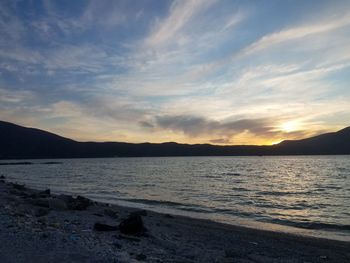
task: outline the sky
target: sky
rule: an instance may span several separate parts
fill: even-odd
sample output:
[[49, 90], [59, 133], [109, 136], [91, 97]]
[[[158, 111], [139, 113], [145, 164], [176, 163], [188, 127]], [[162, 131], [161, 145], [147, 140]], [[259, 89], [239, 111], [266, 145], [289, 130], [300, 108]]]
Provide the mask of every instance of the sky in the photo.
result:
[[164, 0], [86, 1], [74, 0], [46, 1], [34, 0], [30, 1], [0, 0], [0, 119], [21, 125], [39, 128], [81, 141], [165, 142], [227, 144], [274, 144], [286, 139], [299, 139], [330, 131], [335, 131], [350, 125], [350, 1], [296, 0], [243, 1], [229, 0]]

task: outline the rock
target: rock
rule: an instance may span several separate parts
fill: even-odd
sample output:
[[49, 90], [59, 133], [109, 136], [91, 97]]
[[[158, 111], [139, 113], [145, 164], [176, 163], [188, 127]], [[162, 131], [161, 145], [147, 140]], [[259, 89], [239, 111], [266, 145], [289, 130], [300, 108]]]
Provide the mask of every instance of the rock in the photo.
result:
[[137, 255], [136, 258], [137, 260], [142, 261], [146, 260], [147, 256], [141, 253], [142, 254]]
[[233, 249], [229, 249], [225, 250], [225, 257], [228, 258], [240, 258], [242, 255], [242, 251], [240, 249], [232, 248]]
[[24, 197], [22, 196], [27, 196], [27, 194], [26, 193], [16, 189], [11, 189], [10, 188], [9, 193], [13, 195], [21, 196]]
[[47, 215], [49, 213], [49, 209], [45, 208], [37, 208], [39, 209], [35, 209], [34, 214], [36, 217], [41, 217]]
[[58, 222], [53, 222], [49, 224], [49, 226], [54, 228], [59, 229], [61, 226], [62, 225]]
[[16, 204], [16, 207], [15, 205], [14, 211], [17, 216], [24, 217], [24, 216], [32, 214], [32, 211], [29, 206], [28, 206], [24, 204]]
[[46, 189], [46, 190], [39, 192], [38, 195], [40, 197], [49, 197], [51, 194], [50, 189]]
[[57, 210], [67, 210], [68, 207], [67, 206], [66, 202], [63, 201], [63, 200], [56, 198], [52, 198], [48, 201], [50, 209]]
[[44, 232], [44, 233], [41, 234], [41, 237], [44, 238], [48, 238], [49, 236], [49, 234]]
[[94, 226], [94, 230], [97, 231], [114, 231], [118, 230], [118, 226], [113, 226], [101, 223], [95, 223]]
[[138, 211], [131, 212], [130, 215], [133, 215], [138, 216], [136, 215], [143, 216], [147, 216], [147, 211], [145, 210], [136, 210]]
[[61, 194], [61, 196], [60, 194], [57, 198], [64, 201], [67, 205], [68, 204], [74, 201], [74, 198], [70, 195]]
[[119, 249], [123, 248], [122, 247], [122, 245], [117, 241], [115, 241], [115, 243], [114, 241], [112, 245]]
[[[249, 263], [252, 262], [252, 263], [255, 262], [271, 262], [272, 260], [272, 258], [268, 256], [256, 254], [249, 254], [249, 261], [248, 261]], [[286, 262], [285, 260], [284, 262]]]
[[17, 190], [24, 191], [22, 190], [26, 190], [26, 188], [24, 184], [22, 185], [23, 184], [12, 183], [12, 187]]
[[80, 254], [77, 250], [77, 253], [71, 253], [69, 256], [67, 261], [65, 262], [92, 262], [88, 255], [82, 254]]
[[42, 217], [37, 219], [37, 223], [43, 225], [44, 227], [47, 223], [47, 219]]
[[79, 240], [81, 238], [75, 234], [71, 234], [69, 237], [69, 240], [75, 242]]
[[85, 209], [93, 204], [93, 202], [89, 199], [85, 197], [81, 196], [77, 196], [77, 197], [73, 203], [73, 208], [71, 209], [78, 210], [85, 210]]
[[48, 208], [49, 206], [49, 202], [48, 200], [43, 198], [38, 198], [40, 199], [35, 199], [31, 200], [31, 203], [36, 206]]
[[120, 223], [119, 228], [121, 232], [121, 233], [138, 236], [144, 235], [147, 230], [146, 229], [144, 226], [141, 216], [137, 214], [130, 214], [127, 218]]
[[99, 213], [94, 213], [92, 214], [98, 217], [104, 217], [104, 215]]
[[112, 218], [117, 219], [118, 217], [117, 212], [111, 209], [105, 209], [104, 212], [104, 214]]
[[43, 191], [32, 191], [32, 193], [28, 195], [30, 196], [30, 197], [35, 199], [36, 198], [45, 198], [50, 197], [51, 193], [50, 189], [47, 189]]
[[27, 215], [25, 214], [20, 211], [16, 211], [15, 214], [17, 217], [24, 217]]
[[132, 236], [125, 235], [123, 234], [119, 234], [118, 237], [120, 239], [125, 239], [131, 241], [140, 242], [141, 240], [139, 238]]
[[93, 202], [89, 199], [82, 196], [77, 196], [77, 198], [74, 198], [70, 195], [61, 195], [57, 198], [65, 202], [68, 209], [75, 210], [85, 210], [85, 209], [93, 204]]
[[241, 260], [239, 261], [233, 259], [233, 258], [224, 258], [220, 260], [218, 259], [217, 258], [216, 262], [221, 263], [234, 263], [241, 262], [239, 263], [243, 262]]

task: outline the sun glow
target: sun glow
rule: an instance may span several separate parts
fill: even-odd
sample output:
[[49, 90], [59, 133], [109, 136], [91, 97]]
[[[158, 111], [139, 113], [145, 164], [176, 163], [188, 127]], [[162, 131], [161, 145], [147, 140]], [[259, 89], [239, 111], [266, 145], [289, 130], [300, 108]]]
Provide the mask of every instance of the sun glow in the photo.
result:
[[271, 145], [275, 145], [280, 143], [284, 140], [277, 140], [279, 141], [275, 141], [271, 143]]
[[298, 128], [299, 126], [297, 122], [293, 121], [289, 121], [289, 122], [282, 123], [282, 125], [280, 127], [282, 131], [286, 132], [290, 132], [298, 130]]

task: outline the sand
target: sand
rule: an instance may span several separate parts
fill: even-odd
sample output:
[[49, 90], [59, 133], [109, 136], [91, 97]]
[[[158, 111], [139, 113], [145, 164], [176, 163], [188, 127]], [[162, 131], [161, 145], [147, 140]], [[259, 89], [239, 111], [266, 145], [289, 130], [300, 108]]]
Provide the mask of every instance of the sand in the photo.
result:
[[[214, 262], [220, 263], [239, 262], [350, 262], [350, 243], [331, 240], [299, 236], [276, 232], [272, 232], [218, 223], [206, 220], [163, 214], [103, 203], [93, 202], [86, 207], [76, 207], [82, 210], [76, 210], [65, 203], [65, 197], [43, 192], [18, 185], [1, 179], [0, 184], [0, 263], [18, 262], [160, 262], [181, 262], [185, 263]], [[118, 224], [136, 210], [138, 217], [142, 218], [143, 224], [147, 231], [139, 234], [122, 234]], [[103, 223], [117, 228], [111, 231], [96, 231], [94, 227], [95, 223]]]

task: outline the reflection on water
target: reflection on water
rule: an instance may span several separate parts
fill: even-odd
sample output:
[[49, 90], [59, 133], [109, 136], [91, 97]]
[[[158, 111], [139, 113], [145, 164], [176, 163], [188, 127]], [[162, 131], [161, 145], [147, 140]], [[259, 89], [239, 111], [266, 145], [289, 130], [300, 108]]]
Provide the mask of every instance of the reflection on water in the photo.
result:
[[0, 172], [5, 174], [10, 178], [37, 187], [49, 187], [55, 191], [82, 194], [98, 200], [113, 202], [127, 201], [149, 208], [193, 215], [229, 222], [245, 221], [274, 223], [275, 224], [315, 230], [337, 238], [350, 239], [350, 156], [301, 156], [297, 157], [186, 157], [150, 158], [81, 159], [64, 159], [61, 164], [42, 165], [43, 160], [31, 160], [36, 164], [24, 166], [2, 166]]

